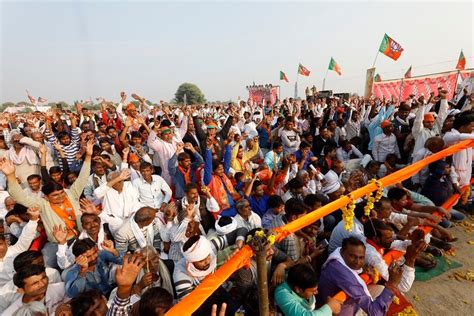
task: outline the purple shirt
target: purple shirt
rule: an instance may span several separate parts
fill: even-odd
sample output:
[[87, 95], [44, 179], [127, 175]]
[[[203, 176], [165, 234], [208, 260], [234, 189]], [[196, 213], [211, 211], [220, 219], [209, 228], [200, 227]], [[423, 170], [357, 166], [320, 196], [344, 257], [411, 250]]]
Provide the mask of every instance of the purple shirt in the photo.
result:
[[386, 288], [383, 291], [374, 301], [366, 294], [362, 286], [351, 272], [339, 262], [334, 259], [323, 267], [318, 287], [318, 297], [317, 301], [322, 302], [326, 302], [328, 297], [332, 297], [342, 290], [346, 293], [349, 297], [342, 306], [341, 312], [338, 316], [355, 315], [360, 308], [369, 315], [373, 316], [386, 315], [392, 300], [393, 295], [391, 291]]

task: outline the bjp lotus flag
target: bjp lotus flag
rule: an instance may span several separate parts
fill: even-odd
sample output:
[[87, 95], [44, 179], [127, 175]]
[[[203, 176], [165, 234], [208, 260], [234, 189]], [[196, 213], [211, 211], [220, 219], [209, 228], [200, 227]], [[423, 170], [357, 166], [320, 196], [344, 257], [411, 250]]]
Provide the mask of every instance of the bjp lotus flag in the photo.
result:
[[328, 68], [329, 70], [333, 70], [334, 71], [340, 75], [342, 75], [341, 68], [337, 62], [331, 57], [330, 63]]
[[288, 83], [289, 81], [286, 75], [283, 71], [280, 71], [280, 80], [283, 80]]
[[310, 75], [310, 71], [305, 67], [301, 64], [299, 64], [298, 70], [298, 74], [305, 76], [309, 76]]
[[404, 76], [404, 78], [411, 78], [412, 76], [411, 72], [412, 70], [412, 66], [410, 66], [408, 70], [406, 72]]
[[380, 52], [396, 61], [401, 55], [404, 49], [402, 48], [400, 44], [395, 41], [390, 37], [386, 34], [385, 34], [383, 39], [379, 48], [379, 52]]
[[458, 62], [456, 66], [456, 69], [459, 70], [464, 70], [465, 68], [466, 60], [462, 50], [461, 51]]

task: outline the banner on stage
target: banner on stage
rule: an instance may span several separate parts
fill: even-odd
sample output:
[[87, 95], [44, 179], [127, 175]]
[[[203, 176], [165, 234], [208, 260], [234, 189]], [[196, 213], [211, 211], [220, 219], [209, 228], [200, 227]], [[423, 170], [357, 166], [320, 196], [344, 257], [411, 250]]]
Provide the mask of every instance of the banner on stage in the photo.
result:
[[[433, 91], [436, 95], [438, 87], [441, 87], [448, 92], [448, 99], [452, 99], [456, 90], [456, 83], [458, 72], [456, 71], [449, 72], [403, 79], [389, 80], [373, 83], [373, 92], [376, 97], [390, 99], [392, 96], [398, 99], [405, 100], [412, 94], [418, 97], [422, 95], [428, 97]], [[461, 74], [461, 76], [469, 77], [470, 75]]]
[[254, 103], [255, 104], [263, 103], [269, 101], [270, 101], [272, 105], [276, 103], [278, 99], [278, 87], [271, 86], [265, 85], [267, 86], [260, 86], [256, 85], [258, 86], [252, 86], [248, 87], [249, 95], [249, 99], [251, 99]]

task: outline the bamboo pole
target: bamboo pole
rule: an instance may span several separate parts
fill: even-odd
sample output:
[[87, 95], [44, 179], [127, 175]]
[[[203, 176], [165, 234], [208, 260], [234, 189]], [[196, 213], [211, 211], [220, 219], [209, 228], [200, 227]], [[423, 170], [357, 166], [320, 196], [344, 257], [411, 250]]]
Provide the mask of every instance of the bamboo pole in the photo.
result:
[[267, 264], [267, 247], [266, 247], [256, 253], [257, 267], [258, 285], [257, 283], [258, 288], [259, 306], [259, 314], [262, 316], [269, 316], [269, 306], [268, 287]]

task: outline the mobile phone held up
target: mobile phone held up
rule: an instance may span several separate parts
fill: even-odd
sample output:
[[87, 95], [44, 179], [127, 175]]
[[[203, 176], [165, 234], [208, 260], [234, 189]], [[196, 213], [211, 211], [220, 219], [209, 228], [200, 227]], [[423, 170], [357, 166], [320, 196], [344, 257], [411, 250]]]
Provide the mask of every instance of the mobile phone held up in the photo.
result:
[[329, 243], [328, 243], [327, 239], [324, 239], [320, 241], [315, 245], [318, 247], [324, 247], [324, 248], [328, 246]]

